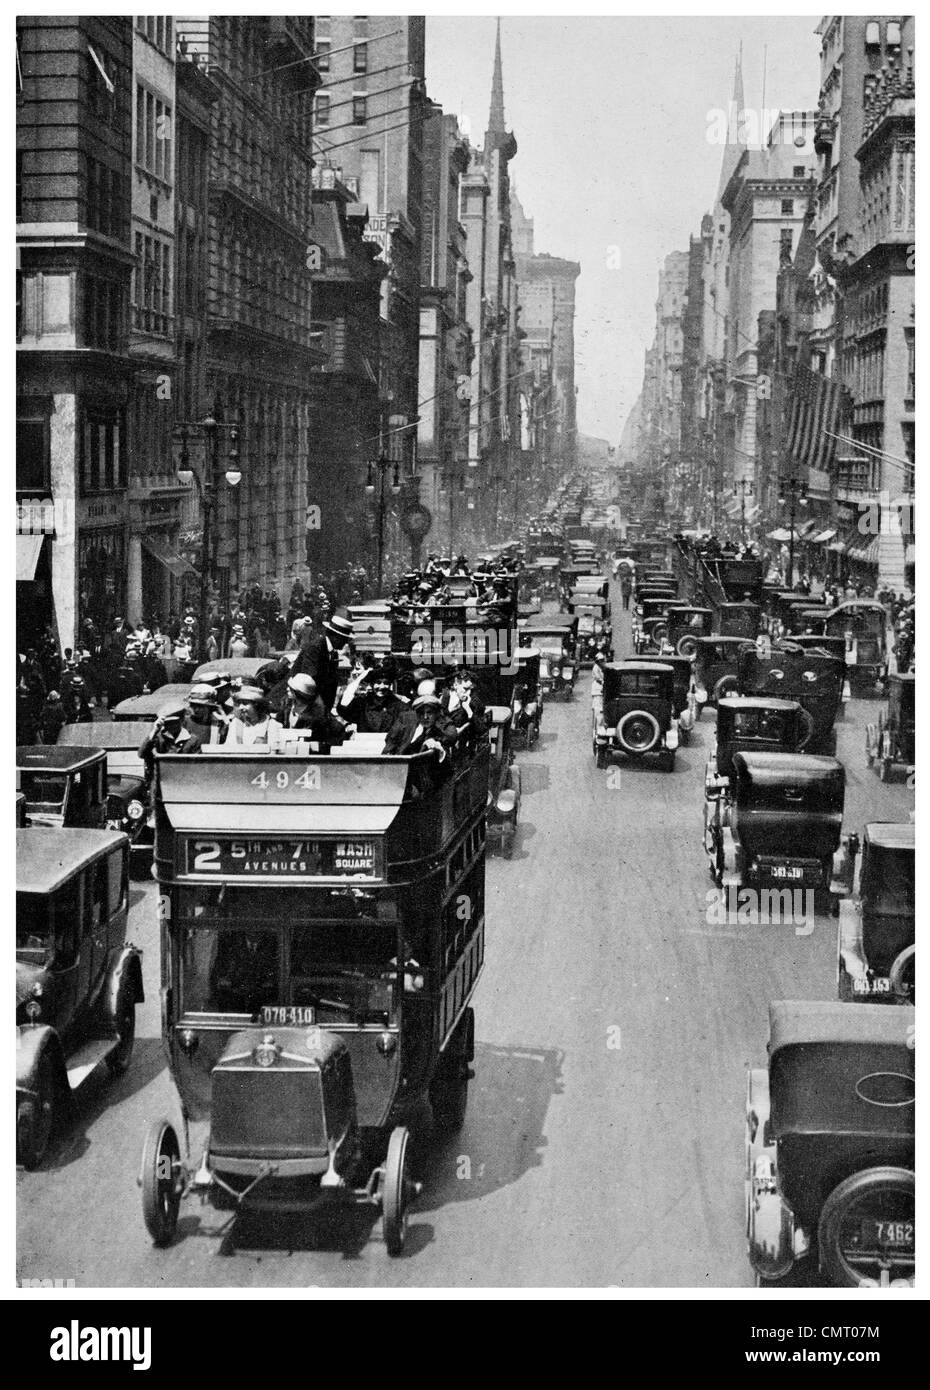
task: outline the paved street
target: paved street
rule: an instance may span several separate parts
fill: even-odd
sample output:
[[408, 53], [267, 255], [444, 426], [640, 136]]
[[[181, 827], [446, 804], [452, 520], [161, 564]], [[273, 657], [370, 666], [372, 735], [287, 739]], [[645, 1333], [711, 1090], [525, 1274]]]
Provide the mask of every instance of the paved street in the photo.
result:
[[[753, 1284], [743, 1240], [743, 1117], [746, 1065], [764, 1059], [768, 1002], [778, 997], [829, 998], [834, 994], [835, 922], [823, 916], [808, 937], [786, 928], [708, 926], [705, 901], [710, 884], [701, 845], [702, 783], [714, 716], [706, 713], [672, 773], [623, 765], [618, 779], [594, 768], [590, 740], [590, 677], [584, 677], [571, 704], [547, 703], [540, 743], [517, 757], [524, 771], [522, 825], [512, 861], [488, 860], [487, 967], [476, 999], [477, 1057], [466, 1125], [454, 1144], [421, 1152], [426, 1187], [414, 1207], [406, 1256], [391, 1261], [368, 1218], [332, 1223], [239, 1221], [191, 1200], [184, 1205], [177, 1241], [166, 1251], [153, 1250], [143, 1227], [136, 1176], [147, 1121], [179, 1110], [160, 1051], [153, 885], [136, 885], [130, 934], [144, 948], [147, 992], [133, 1066], [115, 1087], [95, 1076], [82, 1094], [74, 1123], [38, 1173], [18, 1173], [19, 1276], [74, 1278], [78, 1286], [685, 1286], [737, 1288]], [[847, 767], [846, 829], [860, 829], [866, 818], [905, 819], [914, 802], [902, 779], [886, 786], [865, 766], [862, 731], [873, 704], [855, 701], [840, 726], [838, 754]], [[617, 590], [613, 595], [619, 656], [629, 650], [629, 630]]]

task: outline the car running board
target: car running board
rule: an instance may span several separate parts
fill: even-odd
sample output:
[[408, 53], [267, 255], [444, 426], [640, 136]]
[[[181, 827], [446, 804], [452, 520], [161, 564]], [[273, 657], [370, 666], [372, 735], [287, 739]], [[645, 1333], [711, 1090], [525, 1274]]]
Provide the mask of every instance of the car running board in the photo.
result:
[[118, 1045], [118, 1038], [91, 1040], [85, 1043], [70, 1056], [67, 1066], [67, 1075], [70, 1088], [75, 1091], [96, 1068]]

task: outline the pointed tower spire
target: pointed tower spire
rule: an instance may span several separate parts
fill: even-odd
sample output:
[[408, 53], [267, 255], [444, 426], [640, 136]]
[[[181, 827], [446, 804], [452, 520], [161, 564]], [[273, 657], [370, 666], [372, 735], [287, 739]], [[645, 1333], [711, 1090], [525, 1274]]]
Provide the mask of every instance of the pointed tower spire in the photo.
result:
[[723, 155], [716, 202], [720, 203], [727, 185], [739, 162], [746, 147], [744, 134], [741, 141], [739, 136], [745, 104], [742, 69], [742, 42], [740, 47], [735, 66], [733, 97], [727, 115], [727, 140]]
[[490, 105], [488, 131], [493, 134], [504, 135], [506, 131], [503, 95], [503, 84], [500, 35], [500, 18], [497, 19], [495, 53]]

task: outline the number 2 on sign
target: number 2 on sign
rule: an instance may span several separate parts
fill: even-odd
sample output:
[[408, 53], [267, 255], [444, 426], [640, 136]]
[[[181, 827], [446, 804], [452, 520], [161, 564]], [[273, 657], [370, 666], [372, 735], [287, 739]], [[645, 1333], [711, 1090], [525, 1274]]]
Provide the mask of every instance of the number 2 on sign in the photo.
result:
[[[273, 785], [279, 790], [287, 790], [291, 784], [291, 774], [285, 769], [280, 769], [275, 773], [273, 783], [264, 770], [256, 776], [250, 780], [250, 784], [264, 790]], [[320, 769], [316, 767], [307, 767], [301, 775], [294, 778], [293, 785], [306, 790], [321, 789]]]

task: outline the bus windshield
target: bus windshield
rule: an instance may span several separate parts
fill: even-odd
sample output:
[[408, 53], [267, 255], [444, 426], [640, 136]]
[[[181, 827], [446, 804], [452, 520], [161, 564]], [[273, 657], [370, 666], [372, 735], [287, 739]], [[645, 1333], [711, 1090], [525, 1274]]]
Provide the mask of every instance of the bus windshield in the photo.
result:
[[398, 977], [396, 923], [377, 920], [372, 895], [356, 890], [284, 889], [287, 899], [276, 910], [274, 890], [229, 887], [179, 890], [174, 922], [179, 948], [183, 1013], [209, 1012], [245, 1014], [260, 1022], [388, 1024], [395, 1013], [395, 987]]

